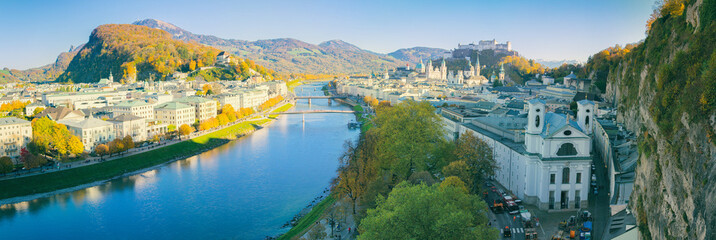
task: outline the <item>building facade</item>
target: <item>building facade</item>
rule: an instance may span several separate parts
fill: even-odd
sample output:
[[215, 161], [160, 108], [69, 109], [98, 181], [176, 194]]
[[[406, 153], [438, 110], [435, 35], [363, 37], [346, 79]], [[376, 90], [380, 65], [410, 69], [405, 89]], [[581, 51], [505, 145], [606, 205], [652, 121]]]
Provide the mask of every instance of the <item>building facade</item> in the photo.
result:
[[217, 116], [217, 102], [213, 100], [208, 99], [201, 97], [193, 96], [189, 96], [191, 97], [186, 97], [178, 99], [177, 102], [178, 102], [194, 107], [195, 113], [195, 118], [200, 122]]
[[116, 135], [114, 131], [114, 126], [112, 123], [91, 117], [83, 120], [67, 119], [58, 121], [58, 123], [64, 124], [72, 134], [80, 138], [86, 150], [91, 151], [96, 145], [106, 143], [115, 139]]
[[32, 131], [31, 122], [14, 117], [8, 117], [6, 118], [0, 118], [0, 150], [3, 156], [7, 156], [15, 159], [20, 156], [20, 150], [28, 144], [32, 138]]
[[154, 108], [156, 120], [178, 127], [184, 124], [191, 125], [195, 123], [196, 119], [195, 110], [192, 106], [184, 104], [177, 102], [170, 102], [158, 105]]

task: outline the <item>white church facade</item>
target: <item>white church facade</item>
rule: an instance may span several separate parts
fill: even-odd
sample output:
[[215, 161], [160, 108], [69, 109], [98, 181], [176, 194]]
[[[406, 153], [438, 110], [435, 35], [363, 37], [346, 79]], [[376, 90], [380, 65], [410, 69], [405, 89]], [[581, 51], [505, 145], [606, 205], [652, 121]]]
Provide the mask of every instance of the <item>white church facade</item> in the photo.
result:
[[499, 167], [494, 178], [499, 183], [525, 202], [546, 210], [575, 209], [587, 207], [591, 173], [592, 149], [591, 137], [593, 126], [595, 106], [591, 101], [585, 100], [578, 102], [577, 120], [571, 119], [567, 116], [546, 111], [546, 103], [538, 98], [528, 101], [529, 110], [526, 121], [524, 117], [486, 117], [478, 118], [469, 123], [460, 124], [455, 130], [459, 134], [471, 132], [493, 148], [495, 159]]

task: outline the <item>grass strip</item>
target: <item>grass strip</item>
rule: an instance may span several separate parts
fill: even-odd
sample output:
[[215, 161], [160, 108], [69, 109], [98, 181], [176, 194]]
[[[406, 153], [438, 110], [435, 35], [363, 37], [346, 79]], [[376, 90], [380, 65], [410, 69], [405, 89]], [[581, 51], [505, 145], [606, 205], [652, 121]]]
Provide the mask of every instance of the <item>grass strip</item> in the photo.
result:
[[326, 209], [334, 204], [336, 200], [333, 195], [329, 195], [319, 203], [311, 209], [311, 211], [300, 219], [297, 224], [293, 227], [287, 232], [279, 237], [278, 240], [284, 240], [291, 239], [295, 237], [299, 237], [305, 233], [311, 225], [315, 223], [323, 214]]
[[0, 181], [0, 199], [24, 196], [41, 193], [45, 193], [99, 181], [107, 180], [125, 173], [136, 171], [154, 166], [182, 157], [188, 157], [221, 145], [229, 141], [228, 139], [255, 130], [257, 125], [261, 125], [271, 120], [266, 119], [255, 121], [247, 121], [186, 141], [114, 160], [66, 170], [19, 178], [4, 180]]

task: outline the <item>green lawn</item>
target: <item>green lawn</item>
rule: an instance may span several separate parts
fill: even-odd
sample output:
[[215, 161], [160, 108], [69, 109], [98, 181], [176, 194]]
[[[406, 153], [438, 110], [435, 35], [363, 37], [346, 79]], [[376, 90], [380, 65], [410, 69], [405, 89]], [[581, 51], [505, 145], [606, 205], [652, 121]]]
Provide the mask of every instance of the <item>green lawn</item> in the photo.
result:
[[327, 197], [310, 210], [311, 211], [300, 219], [297, 224], [293, 227], [287, 232], [279, 237], [278, 240], [282, 240], [291, 239], [295, 237], [299, 237], [305, 233], [311, 225], [317, 221], [323, 214], [326, 209], [334, 204], [336, 200], [333, 196], [332, 194]]
[[179, 157], [192, 156], [199, 152], [218, 146], [227, 142], [227, 137], [231, 137], [254, 130], [256, 125], [263, 124], [271, 120], [263, 120], [243, 122], [221, 130], [183, 142], [115, 160], [67, 170], [20, 178], [0, 181], [0, 199], [3, 199], [53, 191], [104, 180], [112, 178], [128, 172], [132, 172], [161, 164]]
[[[289, 103], [287, 103], [280, 107], [275, 109], [270, 113], [278, 113], [286, 111], [294, 106], [293, 104]], [[278, 114], [270, 114], [269, 117], [270, 118], [274, 119], [278, 117]]]

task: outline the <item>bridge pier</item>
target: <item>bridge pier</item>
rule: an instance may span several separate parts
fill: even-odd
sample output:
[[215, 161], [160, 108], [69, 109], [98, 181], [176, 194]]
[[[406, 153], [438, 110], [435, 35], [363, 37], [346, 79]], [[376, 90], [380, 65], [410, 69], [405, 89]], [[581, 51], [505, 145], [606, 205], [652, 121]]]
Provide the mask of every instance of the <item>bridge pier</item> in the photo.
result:
[[308, 98], [308, 104], [311, 105], [311, 98]]

